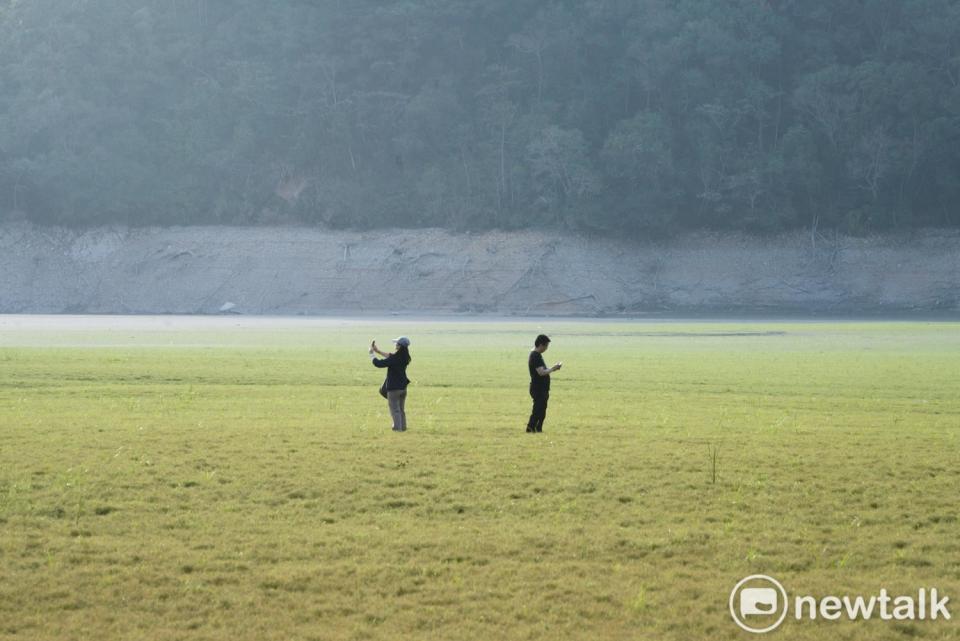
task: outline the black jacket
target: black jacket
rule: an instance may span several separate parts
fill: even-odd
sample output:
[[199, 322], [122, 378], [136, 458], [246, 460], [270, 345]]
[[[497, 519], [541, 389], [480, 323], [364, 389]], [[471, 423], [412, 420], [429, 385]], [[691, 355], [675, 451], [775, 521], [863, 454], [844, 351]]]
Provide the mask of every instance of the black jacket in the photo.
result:
[[374, 365], [379, 368], [387, 368], [386, 387], [387, 391], [405, 390], [410, 382], [406, 375], [407, 362], [396, 354], [391, 354], [383, 359], [374, 358], [372, 361]]

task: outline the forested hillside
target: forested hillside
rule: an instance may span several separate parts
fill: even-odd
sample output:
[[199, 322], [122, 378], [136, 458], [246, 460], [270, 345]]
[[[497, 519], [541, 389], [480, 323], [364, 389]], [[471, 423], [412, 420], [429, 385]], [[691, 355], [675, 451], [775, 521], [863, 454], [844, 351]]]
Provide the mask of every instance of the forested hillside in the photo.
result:
[[354, 0], [0, 0], [0, 214], [39, 223], [228, 224], [295, 222], [352, 228], [439, 226], [454, 229], [545, 228], [636, 236], [698, 228], [770, 231], [815, 225], [852, 232], [960, 225], [960, 3], [956, 0]]

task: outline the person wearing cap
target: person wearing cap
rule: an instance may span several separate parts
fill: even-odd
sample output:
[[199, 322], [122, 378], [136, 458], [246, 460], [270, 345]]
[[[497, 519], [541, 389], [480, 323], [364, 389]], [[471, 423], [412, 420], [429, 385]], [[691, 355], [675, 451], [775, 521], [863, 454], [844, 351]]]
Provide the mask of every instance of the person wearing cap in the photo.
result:
[[549, 348], [550, 338], [542, 334], [536, 337], [534, 349], [530, 353], [528, 359], [528, 367], [531, 379], [530, 388], [530, 395], [533, 400], [533, 406], [526, 430], [527, 433], [540, 433], [545, 419], [550, 389], [550, 374], [562, 368], [561, 361], [548, 369], [543, 358], [543, 353]]
[[[389, 354], [385, 353], [378, 349], [375, 340], [371, 344], [369, 354], [375, 367], [388, 369], [384, 385], [389, 409], [393, 422], [393, 430], [401, 432], [406, 430], [405, 403], [409, 381], [406, 375], [406, 369], [412, 359], [409, 352], [410, 340], [405, 335], [392, 340], [396, 345], [396, 352]], [[379, 354], [382, 358], [377, 358]]]

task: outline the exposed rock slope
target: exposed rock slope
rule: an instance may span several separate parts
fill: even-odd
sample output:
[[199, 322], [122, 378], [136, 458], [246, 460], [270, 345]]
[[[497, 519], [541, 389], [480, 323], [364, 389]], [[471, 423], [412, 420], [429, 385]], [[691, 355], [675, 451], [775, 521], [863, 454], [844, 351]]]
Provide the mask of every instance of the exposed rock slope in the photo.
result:
[[0, 225], [0, 313], [219, 313], [226, 303], [233, 303], [232, 312], [252, 314], [314, 314], [352, 312], [455, 311], [532, 314], [607, 314], [663, 311], [690, 312], [822, 311], [851, 312], [960, 310], [960, 231], [930, 231], [910, 237], [816, 237], [800, 233], [762, 239], [736, 235], [698, 234], [667, 243], [629, 242], [530, 232], [514, 233], [456, 234], [434, 229], [356, 233], [297, 228], [186, 227], [159, 229], [100, 228], [82, 231], [17, 224]]

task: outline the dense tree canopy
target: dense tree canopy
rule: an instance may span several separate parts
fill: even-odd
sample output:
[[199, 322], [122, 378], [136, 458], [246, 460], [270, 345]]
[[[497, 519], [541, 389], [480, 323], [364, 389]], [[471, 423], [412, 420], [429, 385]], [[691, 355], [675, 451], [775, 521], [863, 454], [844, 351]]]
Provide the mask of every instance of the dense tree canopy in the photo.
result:
[[0, 211], [42, 223], [225, 224], [300, 222], [340, 227], [439, 226], [461, 229], [547, 227], [633, 235], [694, 228], [769, 230], [815, 225], [860, 231], [960, 223], [960, 2], [954, 0], [279, 0], [272, 2], [245, 0], [0, 0]]

